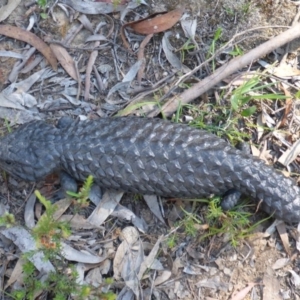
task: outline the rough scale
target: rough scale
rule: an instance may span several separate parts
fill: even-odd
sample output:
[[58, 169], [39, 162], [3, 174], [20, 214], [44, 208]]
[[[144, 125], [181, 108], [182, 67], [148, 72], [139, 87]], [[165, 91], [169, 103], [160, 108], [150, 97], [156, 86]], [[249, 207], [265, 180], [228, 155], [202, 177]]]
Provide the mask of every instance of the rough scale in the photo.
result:
[[186, 125], [172, 123], [158, 119], [134, 118], [103, 118], [98, 120], [82, 121], [77, 121], [61, 128], [57, 128], [42, 121], [36, 121], [23, 125], [0, 141], [0, 167], [13, 175], [28, 181], [38, 181], [54, 171], [63, 170], [76, 179], [83, 180], [91, 174], [99, 185], [105, 188], [147, 194], [152, 194], [175, 197], [207, 197], [212, 194], [222, 195], [229, 190], [234, 189], [261, 202], [262, 207], [269, 213], [275, 212], [275, 216], [289, 222], [300, 222], [300, 189], [292, 179], [287, 178], [263, 162], [232, 147], [225, 141], [205, 131], [194, 129]]

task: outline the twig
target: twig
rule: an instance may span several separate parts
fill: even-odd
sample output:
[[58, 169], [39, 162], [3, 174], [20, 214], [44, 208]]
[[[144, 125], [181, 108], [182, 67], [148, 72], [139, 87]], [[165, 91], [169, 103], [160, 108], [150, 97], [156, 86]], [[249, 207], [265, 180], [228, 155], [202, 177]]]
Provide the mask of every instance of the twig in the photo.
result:
[[[90, 93], [91, 77], [91, 73], [93, 68], [93, 66], [98, 56], [98, 50], [95, 50], [90, 54], [86, 70], [85, 84], [84, 99], [86, 101], [90, 100], [89, 99]], [[95, 43], [94, 41], [94, 47], [98, 47], [100, 45], [100, 41], [96, 41]]]
[[204, 79], [179, 95], [171, 98], [166, 104], [164, 104], [161, 110], [157, 108], [155, 110], [148, 114], [148, 116], [152, 117], [162, 112], [167, 116], [169, 116], [176, 111], [177, 107], [180, 105], [189, 103], [193, 100], [201, 95], [210, 89], [228, 76], [268, 53], [300, 36], [300, 22], [284, 32], [264, 43], [242, 56], [234, 58], [229, 62], [216, 70], [212, 75]]
[[141, 86], [141, 82], [143, 77], [144, 77], [144, 72], [146, 64], [146, 61], [144, 53], [145, 49], [145, 47], [149, 42], [153, 36], [153, 34], [150, 34], [146, 36], [140, 45], [138, 53], [138, 60], [143, 62], [142, 63], [141, 66], [138, 72], [137, 78], [139, 86]]
[[81, 79], [78, 67], [78, 63], [79, 63], [82, 57], [82, 55], [79, 55], [81, 56], [77, 59], [79, 60], [74, 60], [74, 65], [76, 72], [77, 78], [78, 88], [77, 92], [76, 101], [78, 101], [81, 94]]

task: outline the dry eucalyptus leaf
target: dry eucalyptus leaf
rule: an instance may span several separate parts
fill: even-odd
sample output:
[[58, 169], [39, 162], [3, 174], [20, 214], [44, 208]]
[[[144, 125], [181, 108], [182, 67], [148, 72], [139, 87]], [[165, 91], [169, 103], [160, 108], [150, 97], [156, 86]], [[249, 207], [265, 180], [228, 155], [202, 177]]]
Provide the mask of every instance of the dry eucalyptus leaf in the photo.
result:
[[23, 270], [24, 261], [21, 257], [17, 262], [6, 284], [4, 288], [4, 290], [7, 289], [10, 285], [19, 280], [22, 278]]
[[141, 279], [148, 268], [150, 268], [156, 258], [158, 252], [160, 248], [160, 244], [164, 237], [163, 235], [159, 237], [151, 251], [148, 256], [144, 259], [142, 263], [138, 274], [138, 278]]
[[287, 233], [286, 226], [284, 222], [282, 222], [276, 226], [276, 228], [278, 232], [284, 248], [286, 252], [289, 256], [291, 256], [291, 252], [290, 247], [289, 238]]
[[250, 72], [243, 72], [235, 73], [229, 76], [223, 80], [225, 82], [233, 86], [240, 86], [244, 84], [248, 81], [254, 77], [257, 77], [257, 72], [253, 72], [249, 71]]
[[287, 166], [297, 158], [297, 157], [300, 153], [300, 140], [298, 140], [298, 141], [294, 143], [292, 147], [287, 149], [280, 157], [278, 160], [279, 162], [285, 166]]
[[257, 283], [251, 282], [253, 283], [249, 283], [248, 286], [244, 288], [240, 291], [233, 294], [232, 298], [229, 299], [232, 300], [243, 300], [255, 285], [257, 285]]
[[168, 39], [170, 32], [166, 32], [163, 37], [162, 42], [162, 47], [168, 61], [172, 66], [178, 70], [181, 70], [183, 66], [182, 65], [181, 61], [179, 59], [173, 52], [173, 48], [170, 43]]
[[295, 67], [292, 66], [287, 64], [280, 64], [277, 66], [272, 65], [263, 60], [259, 60], [258, 63], [268, 70], [267, 71], [267, 72], [273, 75], [277, 76], [281, 78], [290, 78], [293, 76], [299, 76], [300, 74], [300, 70]]
[[22, 54], [11, 51], [9, 51], [1, 50], [0, 53], [0, 57], [10, 57], [20, 59], [24, 59], [24, 55]]
[[145, 233], [147, 230], [147, 225], [144, 220], [136, 216], [132, 211], [125, 207], [119, 204], [111, 214], [111, 216], [118, 218], [122, 220], [130, 221], [140, 232]]
[[34, 193], [33, 192], [27, 201], [25, 207], [24, 214], [24, 218], [26, 226], [31, 229], [34, 228], [35, 224], [36, 224], [35, 220], [34, 211], [34, 206], [36, 201], [36, 197]]
[[196, 287], [206, 287], [212, 289], [226, 291], [228, 290], [228, 284], [222, 281], [221, 282], [220, 276], [214, 276], [216, 277], [208, 278], [204, 279], [197, 282]]
[[164, 271], [157, 277], [156, 278], [154, 282], [154, 285], [157, 286], [165, 282], [171, 277], [172, 273], [171, 271], [166, 270]]
[[85, 42], [89, 42], [100, 41], [107, 41], [107, 39], [104, 35], [100, 34], [96, 34], [89, 36], [86, 40]]
[[58, 220], [63, 214], [70, 206], [72, 204], [72, 200], [71, 198], [67, 198], [65, 199], [60, 200], [56, 202], [55, 201], [56, 210], [54, 214], [53, 213], [53, 218], [54, 220]]
[[124, 194], [121, 192], [106, 192], [103, 196], [102, 200], [94, 210], [92, 214], [89, 216], [88, 221], [95, 226], [100, 226], [107, 218], [113, 211], [118, 204]]
[[165, 222], [161, 213], [161, 212], [158, 201], [158, 197], [154, 195], [144, 195], [143, 197], [151, 211], [164, 225], [165, 223]]
[[295, 271], [291, 270], [289, 272], [291, 273], [293, 282], [296, 287], [299, 287], [300, 285], [300, 277]]
[[134, 227], [130, 226], [123, 229], [120, 237], [124, 239], [117, 249], [113, 263], [114, 277], [118, 281], [121, 277], [125, 282], [126, 286], [131, 289], [138, 298], [140, 293], [139, 288], [139, 277], [136, 275], [139, 271], [142, 264], [144, 260], [144, 253], [142, 243], [139, 239], [139, 235], [137, 230]]
[[186, 37], [191, 39], [194, 40], [195, 35], [197, 27], [197, 18], [193, 19], [191, 19], [183, 18], [186, 16], [184, 15], [181, 21], [181, 25]]
[[103, 285], [103, 280], [101, 272], [101, 269], [98, 267], [89, 271], [86, 277], [85, 278], [85, 282], [90, 285], [97, 288], [102, 285]]
[[21, 124], [22, 124], [35, 120], [41, 120], [43, 115], [43, 114], [25, 110], [18, 110], [2, 107], [0, 107], [0, 118], [8, 120], [10, 123], [10, 125]]
[[184, 11], [184, 8], [178, 8], [174, 10], [169, 12], [156, 14], [150, 16], [142, 20], [140, 20], [125, 24], [124, 27], [128, 27], [132, 28], [135, 32], [146, 35], [165, 31], [169, 29], [177, 23], [180, 19]]
[[82, 216], [77, 214], [73, 215], [63, 215], [57, 220], [59, 221], [68, 222], [68, 223], [72, 229], [91, 229], [98, 228], [99, 230], [99, 227], [92, 224], [86, 219]]
[[47, 260], [46, 260], [44, 255], [41, 251], [37, 252], [36, 242], [28, 231], [21, 227], [15, 226], [16, 227], [7, 228], [0, 231], [5, 237], [13, 241], [14, 244], [19, 248], [22, 253], [28, 253], [29, 251], [33, 251], [36, 253], [32, 256], [27, 257], [34, 265], [38, 270], [47, 274], [51, 272], [55, 272], [53, 265]]
[[289, 264], [290, 260], [289, 258], [282, 258], [278, 259], [272, 266], [272, 269], [275, 270], [281, 269], [282, 268]]
[[67, 244], [62, 242], [61, 245], [62, 252], [61, 253], [64, 258], [70, 261], [73, 261], [85, 263], [89, 263], [94, 264], [99, 263], [107, 259], [106, 257], [102, 257], [90, 254], [91, 253], [85, 253], [81, 251], [79, 251], [73, 248]]
[[20, 110], [24, 110], [25, 108], [17, 102], [11, 100], [9, 95], [6, 94], [5, 90], [0, 93], [0, 107], [7, 108], [11, 108]]
[[124, 241], [130, 245], [132, 245], [137, 242], [139, 238], [139, 234], [137, 230], [132, 226], [128, 226], [123, 229], [121, 234], [120, 237], [121, 240]]
[[52, 51], [61, 65], [70, 76], [77, 81], [78, 81], [77, 74], [74, 63], [73, 59], [69, 54], [65, 48], [57, 44], [51, 44], [50, 47]]
[[0, 12], [0, 22], [4, 21], [5, 19], [9, 17], [9, 16], [21, 2], [23, 0], [8, 0], [7, 4], [1, 7]]
[[20, 40], [29, 44], [36, 48], [39, 51], [43, 54], [50, 64], [55, 71], [57, 70], [57, 61], [52, 51], [48, 45], [38, 37], [34, 34], [28, 31], [22, 29], [18, 27], [9, 25], [0, 25], [0, 34], [16, 39]]

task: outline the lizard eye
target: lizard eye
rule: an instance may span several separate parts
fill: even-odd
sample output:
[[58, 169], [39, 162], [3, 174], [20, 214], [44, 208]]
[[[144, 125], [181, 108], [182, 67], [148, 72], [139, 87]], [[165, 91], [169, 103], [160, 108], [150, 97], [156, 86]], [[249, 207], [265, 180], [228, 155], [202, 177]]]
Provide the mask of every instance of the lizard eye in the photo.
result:
[[9, 160], [5, 161], [5, 162], [7, 165], [11, 165], [11, 161], [7, 161]]

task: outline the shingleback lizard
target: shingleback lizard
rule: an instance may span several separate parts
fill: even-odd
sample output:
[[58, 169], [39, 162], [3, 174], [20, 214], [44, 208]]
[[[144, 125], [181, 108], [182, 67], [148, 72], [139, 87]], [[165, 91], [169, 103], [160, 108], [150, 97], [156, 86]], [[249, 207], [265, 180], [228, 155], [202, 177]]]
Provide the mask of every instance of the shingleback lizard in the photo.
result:
[[97, 120], [75, 121], [67, 126], [58, 128], [43, 121], [36, 121], [25, 124], [3, 138], [0, 142], [0, 168], [15, 176], [27, 181], [36, 181], [55, 171], [64, 171], [74, 178], [82, 181], [86, 179], [88, 175], [93, 175], [95, 182], [104, 188], [146, 194], [153, 194], [172, 197], [208, 197], [212, 194], [217, 195], [224, 195], [227, 191], [236, 190], [260, 202], [265, 211], [288, 222], [300, 222], [300, 189], [293, 180], [284, 176], [262, 161], [236, 149], [223, 140], [214, 135], [202, 130], [194, 129], [186, 125], [172, 123], [158, 119], [126, 117], [127, 118], [102, 118]]

